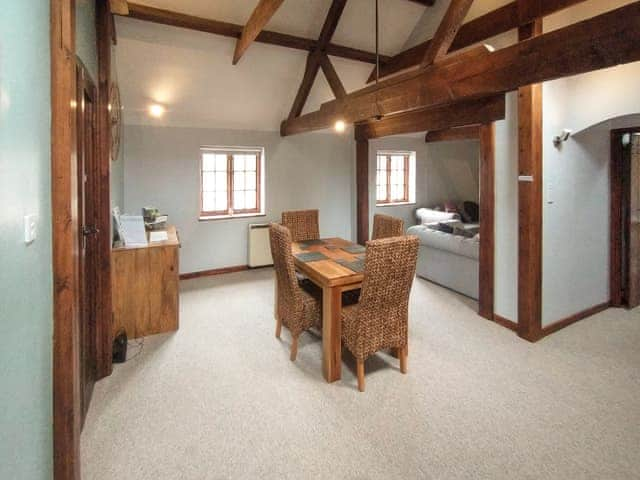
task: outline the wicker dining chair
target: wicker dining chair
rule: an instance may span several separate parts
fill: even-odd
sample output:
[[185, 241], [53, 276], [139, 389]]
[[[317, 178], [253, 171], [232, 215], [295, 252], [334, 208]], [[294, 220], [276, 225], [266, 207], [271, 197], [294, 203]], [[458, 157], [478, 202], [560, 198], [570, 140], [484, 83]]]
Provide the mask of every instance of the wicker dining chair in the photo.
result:
[[291, 233], [291, 238], [293, 242], [296, 242], [308, 240], [316, 240], [320, 238], [319, 229], [319, 211], [317, 210], [310, 210], [288, 211], [282, 212], [281, 224], [289, 229]]
[[342, 332], [343, 343], [356, 359], [357, 365], [358, 389], [363, 392], [365, 387], [364, 372], [364, 360], [377, 351], [385, 349], [397, 349], [401, 373], [407, 372], [408, 339], [408, 308], [409, 296], [415, 273], [419, 242], [416, 236], [401, 236], [367, 242], [364, 275], [359, 304], [343, 307], [342, 314], [343, 327]]
[[387, 215], [381, 214], [375, 214], [373, 221], [373, 229], [372, 240], [400, 236], [404, 235], [404, 221], [401, 219]]
[[275, 223], [271, 223], [269, 233], [272, 254], [276, 276], [277, 288], [276, 337], [280, 338], [282, 324], [289, 329], [292, 337], [291, 351], [290, 356], [291, 361], [295, 361], [297, 354], [299, 335], [304, 331], [314, 326], [321, 329], [321, 295], [320, 300], [307, 291], [302, 289], [296, 277], [291, 244], [291, 234], [287, 228]]

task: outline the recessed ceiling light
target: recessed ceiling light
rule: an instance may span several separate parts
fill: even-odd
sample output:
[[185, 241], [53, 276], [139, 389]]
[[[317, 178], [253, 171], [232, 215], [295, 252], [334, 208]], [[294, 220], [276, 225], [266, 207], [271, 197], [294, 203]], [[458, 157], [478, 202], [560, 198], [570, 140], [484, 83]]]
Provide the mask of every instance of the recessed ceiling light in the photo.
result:
[[345, 131], [346, 127], [346, 125], [344, 121], [342, 120], [338, 120], [337, 122], [336, 120], [334, 127], [335, 131], [339, 133], [343, 133]]
[[159, 118], [163, 116], [166, 111], [166, 109], [163, 105], [155, 103], [153, 104], [152, 104], [148, 107], [148, 111], [149, 115], [155, 118]]

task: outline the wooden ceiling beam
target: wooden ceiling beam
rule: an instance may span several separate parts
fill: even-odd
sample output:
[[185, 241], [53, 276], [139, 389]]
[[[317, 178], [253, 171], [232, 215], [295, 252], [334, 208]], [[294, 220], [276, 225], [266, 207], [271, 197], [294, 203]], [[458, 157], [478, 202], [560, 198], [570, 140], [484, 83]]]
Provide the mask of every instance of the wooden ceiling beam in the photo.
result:
[[129, 15], [129, 8], [127, 0], [109, 0], [109, 6], [111, 14], [125, 15]]
[[[323, 66], [323, 70], [332, 89], [335, 92], [334, 88], [341, 89], [342, 85], [325, 52], [326, 47], [329, 43], [336, 29], [340, 18], [346, 5], [346, 0], [333, 0], [328, 12], [316, 45], [314, 49], [309, 53], [302, 81], [289, 114], [289, 120], [293, 120], [301, 115], [303, 109], [320, 67], [324, 58], [327, 65]], [[329, 68], [329, 75], [324, 68]], [[336, 93], [336, 98], [341, 98], [345, 95], [339, 97]], [[328, 76], [333, 75], [331, 79]]]
[[346, 5], [346, 0], [333, 0], [324, 23], [318, 40], [317, 49], [324, 50], [329, 43], [334, 34], [341, 16]]
[[310, 92], [320, 67], [320, 63], [318, 59], [319, 53], [310, 53], [307, 58], [304, 75], [289, 114], [289, 120], [292, 120], [300, 116]]
[[336, 99], [340, 99], [346, 96], [346, 91], [331, 61], [327, 55], [322, 55], [320, 59], [320, 65], [330, 87]]
[[409, 0], [412, 1], [414, 3], [416, 3], [425, 6], [432, 6], [435, 4], [435, 0]]
[[240, 38], [237, 40], [232, 63], [236, 65], [244, 53], [264, 28], [268, 22], [280, 7], [284, 0], [260, 0], [243, 29]]
[[441, 130], [473, 124], [489, 123], [505, 118], [505, 96], [502, 94], [491, 97], [469, 100], [453, 104], [443, 105], [391, 116], [378, 120], [356, 125], [356, 140], [373, 139], [393, 135], [423, 132], [427, 130]]
[[425, 136], [425, 142], [430, 143], [449, 141], [472, 140], [478, 140], [480, 133], [480, 124], [469, 125], [458, 127], [449, 128], [442, 130], [436, 130], [427, 132]]
[[474, 0], [452, 0], [440, 24], [423, 57], [421, 64], [424, 68], [432, 63], [447, 54]]
[[[450, 48], [450, 52], [455, 51], [504, 33], [531, 22], [532, 15], [543, 17], [586, 0], [547, 0], [543, 2], [532, 0], [529, 7], [521, 15], [517, 0], [512, 2], [462, 25]], [[420, 65], [432, 40], [428, 40], [394, 56], [389, 60], [381, 60], [380, 79], [406, 69]], [[376, 72], [374, 68], [369, 76], [368, 82], [374, 81]]]
[[[184, 28], [234, 38], [240, 38], [244, 26], [226, 22], [198, 17], [168, 10], [128, 2], [129, 11], [128, 16], [135, 19], [176, 27]], [[315, 40], [266, 30], [262, 30], [254, 41], [258, 42], [311, 52], [317, 48], [318, 42]], [[375, 53], [335, 44], [329, 43], [325, 47], [326, 53], [333, 56], [374, 64], [377, 62]], [[391, 57], [387, 56], [381, 56], [381, 61], [389, 61]]]
[[359, 122], [382, 116], [511, 91], [523, 86], [584, 73], [640, 60], [640, 0], [630, 4], [592, 18], [478, 57], [472, 61], [459, 61], [461, 53], [449, 55], [442, 61], [427, 68], [394, 77], [378, 84], [351, 93], [342, 99], [323, 104], [319, 110], [302, 116], [292, 121], [284, 121], [280, 131], [284, 135], [328, 128], [338, 120], [349, 122]]

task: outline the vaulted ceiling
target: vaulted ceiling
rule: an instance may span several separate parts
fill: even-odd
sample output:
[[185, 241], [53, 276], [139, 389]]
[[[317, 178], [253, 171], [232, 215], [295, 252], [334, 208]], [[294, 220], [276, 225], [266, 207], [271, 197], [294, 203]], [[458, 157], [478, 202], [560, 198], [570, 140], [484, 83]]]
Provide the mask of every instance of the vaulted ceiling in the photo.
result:
[[[116, 16], [117, 37], [116, 70], [122, 94], [125, 124], [153, 124], [190, 127], [259, 130], [278, 130], [281, 120], [287, 117], [304, 73], [307, 56], [306, 51], [253, 42], [237, 65], [231, 65], [237, 39], [124, 17]], [[413, 0], [380, 0], [380, 52], [384, 55], [393, 55], [430, 37], [437, 27], [449, 3], [445, 0], [436, 0], [434, 6], [426, 7]], [[332, 0], [284, 0], [282, 5], [268, 22], [265, 29], [314, 40], [318, 38]], [[259, 0], [138, 0], [138, 4], [244, 26]], [[375, 51], [375, 0], [348, 0], [332, 39], [332, 43], [371, 52]], [[330, 57], [347, 92], [358, 89], [365, 85], [373, 67], [370, 63]], [[334, 95], [321, 71], [317, 76], [303, 112], [315, 110], [322, 103], [332, 99]], [[468, 20], [510, 1], [505, 0], [476, 0], [468, 16]], [[165, 104], [169, 112], [161, 119], [151, 119], [145, 109], [153, 102]]]
[[[303, 51], [254, 42], [237, 65], [231, 63], [236, 39], [152, 23], [124, 17], [117, 17], [116, 67], [123, 99], [125, 123], [240, 129], [277, 130], [281, 121], [288, 113], [303, 75], [307, 54]], [[317, 39], [332, 0], [286, 0], [267, 24], [266, 29], [312, 39]], [[380, 0], [381, 33], [380, 38], [380, 53], [391, 55], [401, 51], [412, 31], [428, 7], [406, 0]], [[257, 0], [141, 0], [141, 4], [206, 18], [244, 25], [257, 4]], [[332, 39], [334, 43], [373, 52], [375, 48], [373, 0], [349, 0]], [[371, 71], [371, 64], [331, 57], [347, 92], [362, 87]], [[325, 78], [319, 73], [304, 111], [312, 110], [333, 97]], [[148, 118], [145, 109], [151, 101], [164, 103], [170, 111], [160, 120]]]

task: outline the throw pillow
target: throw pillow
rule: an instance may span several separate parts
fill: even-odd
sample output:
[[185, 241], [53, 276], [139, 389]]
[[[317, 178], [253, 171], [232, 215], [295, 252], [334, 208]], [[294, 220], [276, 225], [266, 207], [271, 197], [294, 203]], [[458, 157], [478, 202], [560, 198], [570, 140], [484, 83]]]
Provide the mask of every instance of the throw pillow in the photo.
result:
[[465, 202], [462, 202], [458, 207], [458, 212], [461, 218], [464, 223], [471, 223], [471, 217], [469, 213], [465, 208]]
[[453, 202], [448, 201], [444, 203], [444, 208], [445, 212], [452, 213], [458, 213], [458, 210], [456, 204]]
[[464, 204], [464, 210], [467, 212], [471, 219], [470, 222], [473, 223], [477, 223], [479, 220], [479, 205], [475, 202], [469, 201], [465, 201]]
[[455, 226], [457, 227], [453, 227], [453, 234], [459, 236], [461, 236], [465, 238], [472, 238], [474, 237], [474, 233], [465, 229], [465, 228]]
[[452, 234], [454, 231], [454, 227], [448, 224], [444, 223], [439, 223], [438, 226], [438, 230], [442, 232]]

